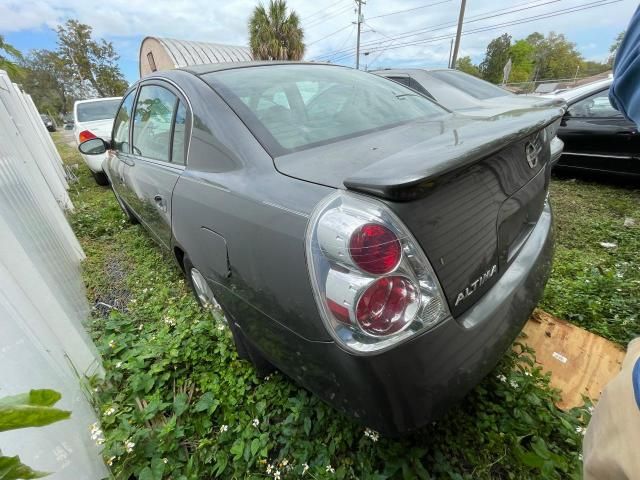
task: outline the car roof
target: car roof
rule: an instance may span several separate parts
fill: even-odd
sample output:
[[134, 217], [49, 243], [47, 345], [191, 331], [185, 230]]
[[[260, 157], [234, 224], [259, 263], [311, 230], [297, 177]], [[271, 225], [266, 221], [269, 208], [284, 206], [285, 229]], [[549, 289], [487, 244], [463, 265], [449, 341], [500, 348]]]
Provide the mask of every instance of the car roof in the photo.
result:
[[86, 103], [90, 103], [102, 101], [115, 100], [120, 100], [123, 98], [121, 97], [101, 97], [103, 98], [98, 98], [81, 100], [77, 100], [74, 104], [75, 105]]
[[600, 80], [583, 85], [557, 93], [554, 96], [561, 98], [570, 103], [572, 101], [581, 99], [608, 87], [610, 86], [613, 80], [611, 77], [606, 79]]
[[182, 70], [198, 76], [220, 71], [230, 70], [243, 68], [271, 66], [278, 65], [319, 65], [349, 68], [339, 65], [331, 64], [323, 62], [271, 61], [252, 61], [248, 62], [228, 62], [205, 64], [182, 67], [177, 70]]
[[390, 68], [375, 70], [370, 70], [369, 72], [374, 74], [397, 73], [426, 72], [443, 71], [457, 71], [457, 70], [446, 68], [420, 68], [414, 67], [412, 68]]

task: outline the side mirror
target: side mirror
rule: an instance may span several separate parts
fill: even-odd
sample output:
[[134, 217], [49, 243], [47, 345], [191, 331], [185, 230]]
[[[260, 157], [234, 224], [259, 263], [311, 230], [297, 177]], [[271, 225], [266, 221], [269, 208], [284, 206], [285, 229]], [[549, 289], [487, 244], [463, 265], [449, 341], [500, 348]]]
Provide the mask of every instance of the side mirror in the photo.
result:
[[103, 154], [106, 152], [108, 145], [103, 139], [99, 138], [92, 138], [81, 143], [78, 147], [80, 152], [86, 155], [96, 155]]

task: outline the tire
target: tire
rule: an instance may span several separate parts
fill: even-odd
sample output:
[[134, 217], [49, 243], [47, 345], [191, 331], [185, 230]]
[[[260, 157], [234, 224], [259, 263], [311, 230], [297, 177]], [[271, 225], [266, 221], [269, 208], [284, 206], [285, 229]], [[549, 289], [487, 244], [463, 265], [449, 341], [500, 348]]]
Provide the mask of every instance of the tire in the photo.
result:
[[101, 186], [105, 186], [109, 185], [109, 181], [107, 175], [103, 172], [93, 172], [92, 170], [92, 174], [97, 184]]
[[185, 255], [183, 261], [184, 272], [188, 283], [196, 299], [202, 308], [206, 310], [219, 309], [232, 334], [234, 342], [239, 358], [250, 361], [253, 365], [258, 376], [264, 377], [276, 369], [250, 342], [231, 318], [225, 311], [224, 307], [218, 302], [205, 280], [205, 285], [198, 285], [205, 278], [200, 274], [200, 281], [197, 280], [197, 275], [194, 275], [194, 269], [199, 275], [199, 272], [191, 262], [189, 258]]

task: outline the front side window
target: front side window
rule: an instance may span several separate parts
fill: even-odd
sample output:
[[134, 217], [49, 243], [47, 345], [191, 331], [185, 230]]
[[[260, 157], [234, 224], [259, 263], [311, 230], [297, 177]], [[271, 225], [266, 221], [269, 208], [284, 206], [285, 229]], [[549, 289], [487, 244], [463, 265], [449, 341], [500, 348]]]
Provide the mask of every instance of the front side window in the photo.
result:
[[170, 155], [172, 120], [174, 109], [178, 98], [167, 89], [156, 85], [143, 85], [140, 90], [135, 110], [133, 130], [133, 153], [146, 158], [164, 161], [169, 161]]
[[609, 100], [609, 89], [607, 89], [580, 101], [571, 106], [568, 111], [568, 115], [575, 117], [601, 117], [620, 117], [623, 115], [612, 106]]
[[275, 65], [260, 67], [232, 69], [213, 73], [202, 77], [218, 91], [270, 153], [275, 156], [317, 145], [324, 144], [417, 120], [431, 120], [447, 114], [446, 110], [413, 91], [403, 86], [374, 75], [341, 67], [318, 65]]
[[135, 89], [127, 95], [119, 109], [114, 122], [113, 133], [113, 148], [117, 151], [127, 154], [130, 153], [129, 134], [132, 112], [132, 108], [135, 95]]

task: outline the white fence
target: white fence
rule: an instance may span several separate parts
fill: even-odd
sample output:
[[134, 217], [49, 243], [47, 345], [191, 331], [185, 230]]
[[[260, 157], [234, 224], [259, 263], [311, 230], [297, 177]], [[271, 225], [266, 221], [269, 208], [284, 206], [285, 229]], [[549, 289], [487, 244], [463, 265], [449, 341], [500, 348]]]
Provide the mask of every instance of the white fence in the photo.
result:
[[0, 70], [0, 397], [25, 392], [35, 388], [51, 388], [62, 393], [62, 399], [56, 406], [73, 412], [71, 418], [42, 428], [32, 428], [0, 433], [0, 447], [4, 455], [20, 455], [22, 462], [38, 470], [53, 472], [50, 479], [97, 479], [109, 476], [97, 448], [90, 438], [89, 425], [97, 420], [77, 377], [101, 372], [100, 359], [83, 326], [89, 312], [80, 271], [80, 262], [85, 256], [65, 216], [65, 212], [73, 209], [61, 159], [30, 97], [10, 81], [6, 73]]

